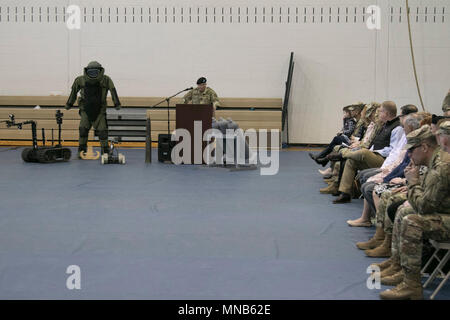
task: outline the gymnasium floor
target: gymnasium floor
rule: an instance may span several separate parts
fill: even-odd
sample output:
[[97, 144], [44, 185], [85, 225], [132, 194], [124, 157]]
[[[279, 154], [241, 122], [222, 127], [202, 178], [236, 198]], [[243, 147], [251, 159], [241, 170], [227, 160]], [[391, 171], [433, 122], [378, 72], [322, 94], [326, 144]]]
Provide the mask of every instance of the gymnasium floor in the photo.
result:
[[[21, 149], [0, 148], [0, 244], [0, 299], [378, 299], [379, 289], [368, 290], [366, 283], [369, 275], [366, 270], [370, 263], [382, 260], [368, 258], [354, 246], [355, 242], [368, 239], [373, 234], [373, 229], [348, 227], [344, 221], [360, 216], [363, 200], [353, 200], [351, 204], [333, 205], [331, 196], [319, 194], [318, 189], [325, 186], [307, 152], [296, 151], [280, 152], [280, 170], [276, 176], [260, 176], [259, 170], [231, 172], [227, 169], [198, 166], [178, 166], [158, 163], [153, 148], [153, 164], [144, 164], [144, 149], [121, 149], [127, 159], [127, 165], [100, 165], [99, 161], [74, 160], [50, 165], [23, 163], [20, 157]], [[81, 268], [81, 290], [68, 290], [66, 268], [75, 264]], [[436, 299], [450, 299], [450, 288], [447, 283]], [[425, 293], [426, 298], [432, 293], [428, 288]]]

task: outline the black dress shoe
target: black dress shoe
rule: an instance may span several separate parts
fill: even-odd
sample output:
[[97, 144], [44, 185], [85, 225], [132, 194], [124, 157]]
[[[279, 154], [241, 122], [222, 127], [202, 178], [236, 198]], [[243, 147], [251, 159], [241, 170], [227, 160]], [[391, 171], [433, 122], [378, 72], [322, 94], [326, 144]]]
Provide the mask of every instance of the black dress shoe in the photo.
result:
[[341, 193], [342, 192], [338, 191], [337, 192], [332, 194], [332, 196], [336, 196], [336, 197], [340, 195]]
[[319, 159], [315, 159], [315, 162], [318, 164], [324, 166], [322, 167], [326, 166], [326, 164], [330, 161], [326, 158], [317, 158]]
[[351, 202], [351, 196], [349, 194], [345, 193], [341, 193], [341, 194], [338, 198], [333, 201], [334, 204], [347, 203]]

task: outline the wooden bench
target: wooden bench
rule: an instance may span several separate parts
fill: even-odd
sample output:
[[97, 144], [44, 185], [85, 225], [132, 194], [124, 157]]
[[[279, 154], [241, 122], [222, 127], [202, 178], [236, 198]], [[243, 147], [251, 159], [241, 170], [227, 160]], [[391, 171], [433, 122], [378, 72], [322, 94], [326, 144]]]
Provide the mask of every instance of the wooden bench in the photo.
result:
[[[59, 109], [64, 113], [62, 129], [62, 139], [66, 142], [76, 142], [78, 138], [79, 115], [77, 105], [72, 110], [65, 110], [64, 105], [68, 98], [64, 96], [0, 96], [0, 120], [7, 120], [9, 114], [14, 114], [17, 122], [28, 120], [37, 120], [38, 140], [42, 138], [41, 128], [45, 128], [47, 140], [51, 138], [51, 128], [57, 137], [57, 126], [54, 113]], [[251, 128], [258, 130], [263, 129], [281, 129], [281, 118], [282, 98], [220, 98], [221, 106], [216, 111], [216, 118], [232, 118], [244, 130]], [[120, 97], [123, 110], [129, 108], [147, 109], [146, 116], [151, 119], [151, 133], [152, 141], [156, 142], [159, 133], [167, 133], [167, 105], [163, 104], [154, 108], [149, 108], [165, 98], [157, 97]], [[11, 141], [10, 145], [14, 145], [14, 141], [31, 140], [31, 126], [26, 126], [21, 130], [14, 128], [6, 128], [6, 123], [0, 123], [0, 140]], [[170, 130], [175, 129], [175, 105], [181, 102], [181, 98], [172, 98], [170, 108]], [[89, 141], [94, 141], [94, 134], [92, 129], [89, 135]], [[112, 107], [112, 101], [108, 97], [108, 105]], [[42, 109], [33, 109], [38, 104]], [[145, 113], [143, 116], [145, 121]]]

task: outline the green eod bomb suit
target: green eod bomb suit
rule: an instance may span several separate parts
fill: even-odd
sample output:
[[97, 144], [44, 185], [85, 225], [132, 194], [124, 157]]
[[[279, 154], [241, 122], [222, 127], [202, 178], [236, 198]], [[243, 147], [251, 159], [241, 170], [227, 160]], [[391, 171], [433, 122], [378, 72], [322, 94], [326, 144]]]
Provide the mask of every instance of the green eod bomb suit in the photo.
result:
[[108, 129], [106, 117], [107, 102], [106, 98], [109, 90], [111, 94], [116, 110], [119, 110], [121, 106], [114, 84], [110, 77], [104, 74], [104, 69], [99, 62], [93, 61], [84, 69], [84, 75], [76, 78], [72, 86], [71, 93], [66, 104], [66, 109], [69, 110], [76, 101], [78, 92], [80, 92], [80, 96], [78, 100], [79, 112], [81, 118], [79, 126], [79, 151], [87, 151], [87, 145], [89, 130], [93, 126], [100, 141], [102, 153], [108, 152]]

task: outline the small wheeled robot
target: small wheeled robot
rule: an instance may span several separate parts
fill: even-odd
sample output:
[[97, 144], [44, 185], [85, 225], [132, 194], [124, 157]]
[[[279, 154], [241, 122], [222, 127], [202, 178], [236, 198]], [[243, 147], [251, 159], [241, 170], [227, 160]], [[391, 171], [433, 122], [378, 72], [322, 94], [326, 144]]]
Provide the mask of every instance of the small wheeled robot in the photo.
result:
[[52, 140], [52, 146], [45, 146], [45, 131], [42, 127], [43, 146], [38, 148], [37, 139], [37, 125], [34, 120], [30, 120], [19, 123], [15, 123], [15, 119], [13, 114], [9, 115], [10, 119], [5, 121], [8, 127], [15, 126], [21, 129], [25, 125], [31, 124], [32, 132], [32, 138], [33, 148], [25, 148], [22, 153], [22, 157], [23, 161], [28, 162], [48, 163], [59, 162], [65, 162], [70, 160], [71, 156], [71, 149], [62, 147], [61, 142], [61, 129], [63, 113], [62, 114], [58, 109], [56, 113], [56, 118], [59, 129], [59, 135], [58, 144], [55, 146], [53, 146], [53, 137]]
[[102, 154], [101, 159], [101, 164], [125, 164], [125, 156], [121, 153], [119, 153], [117, 148], [115, 148], [115, 144], [119, 142], [118, 139], [110, 139], [109, 149], [107, 153]]

